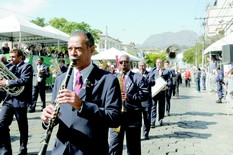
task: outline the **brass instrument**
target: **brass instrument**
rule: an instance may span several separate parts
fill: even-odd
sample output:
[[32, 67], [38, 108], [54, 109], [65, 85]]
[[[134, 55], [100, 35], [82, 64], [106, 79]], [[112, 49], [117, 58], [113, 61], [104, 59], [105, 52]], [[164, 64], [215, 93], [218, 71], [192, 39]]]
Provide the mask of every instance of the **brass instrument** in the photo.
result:
[[53, 64], [49, 67], [49, 71], [54, 74], [61, 74], [62, 73], [60, 67], [56, 58], [52, 59], [49, 61]]
[[179, 53], [180, 55], [179, 48], [177, 46], [171, 45], [173, 46], [169, 46], [166, 50], [166, 56], [168, 60], [168, 61], [172, 62], [176, 62], [180, 61], [178, 57]]
[[[124, 86], [123, 76], [123, 72], [121, 69], [119, 76], [119, 80], [120, 88], [121, 92], [123, 92], [123, 86], [124, 88], [123, 84]], [[119, 133], [120, 132], [120, 128], [122, 126], [118, 126], [120, 127], [115, 128], [114, 129], [115, 132]], [[122, 105], [121, 112], [124, 112], [125, 111], [123, 103], [124, 103], [124, 101], [122, 98]]]
[[[45, 155], [46, 153], [46, 152], [50, 138], [52, 134], [53, 128], [55, 127], [56, 123], [56, 121], [59, 115], [60, 105], [60, 104], [55, 101], [55, 110], [56, 108], [55, 113], [53, 119], [50, 120], [48, 125], [47, 127], [46, 134], [45, 138], [42, 143], [42, 146], [38, 154], [39, 155]], [[73, 61], [72, 60], [69, 66], [65, 77], [60, 88], [60, 90], [66, 89], [72, 72], [74, 65], [75, 62]]]
[[[15, 80], [18, 78], [9, 70], [8, 69], [0, 60], [0, 79], [4, 79], [3, 78], [7, 80]], [[2, 87], [2, 89], [4, 89], [7, 93], [13, 95], [11, 96], [16, 96], [20, 95], [23, 91], [24, 90], [24, 86], [20, 86], [22, 87], [15, 87], [11, 88], [7, 87]]]

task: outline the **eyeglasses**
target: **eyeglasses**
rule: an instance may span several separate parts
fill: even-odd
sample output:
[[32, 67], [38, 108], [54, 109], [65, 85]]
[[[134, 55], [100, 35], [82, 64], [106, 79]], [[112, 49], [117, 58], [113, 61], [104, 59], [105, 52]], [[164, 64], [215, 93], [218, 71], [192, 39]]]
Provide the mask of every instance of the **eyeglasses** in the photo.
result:
[[123, 64], [123, 62], [125, 63], [129, 63], [129, 61], [120, 61], [120, 62], [118, 63]]

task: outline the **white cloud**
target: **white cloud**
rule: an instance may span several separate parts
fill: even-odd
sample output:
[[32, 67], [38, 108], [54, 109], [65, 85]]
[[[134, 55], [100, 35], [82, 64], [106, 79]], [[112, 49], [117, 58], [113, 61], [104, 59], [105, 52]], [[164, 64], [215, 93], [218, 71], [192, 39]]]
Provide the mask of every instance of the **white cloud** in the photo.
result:
[[6, 0], [5, 2], [1, 2], [0, 11], [0, 17], [8, 16], [9, 15], [13, 14], [22, 15], [26, 16], [30, 18], [30, 17], [34, 17], [33, 14], [40, 11], [44, 11], [43, 10], [47, 5], [47, 3], [51, 0], [20, 0], [8, 2], [10, 1]]

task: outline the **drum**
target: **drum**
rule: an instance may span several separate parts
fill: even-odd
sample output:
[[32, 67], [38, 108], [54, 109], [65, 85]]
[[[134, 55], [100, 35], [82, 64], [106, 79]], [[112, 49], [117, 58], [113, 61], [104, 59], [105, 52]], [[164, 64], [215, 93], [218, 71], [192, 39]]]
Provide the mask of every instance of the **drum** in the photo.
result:
[[158, 76], [157, 78], [156, 76], [155, 85], [152, 87], [151, 88], [152, 97], [153, 97], [159, 93], [167, 84], [167, 83], [162, 77]]

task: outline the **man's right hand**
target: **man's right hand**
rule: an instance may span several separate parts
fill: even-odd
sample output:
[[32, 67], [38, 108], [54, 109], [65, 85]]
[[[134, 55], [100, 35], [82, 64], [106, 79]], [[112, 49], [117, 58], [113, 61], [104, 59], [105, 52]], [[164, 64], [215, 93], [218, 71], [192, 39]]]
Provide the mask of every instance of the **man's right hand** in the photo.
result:
[[54, 105], [51, 104], [47, 106], [43, 109], [43, 111], [41, 115], [41, 119], [44, 123], [48, 123], [50, 119], [52, 119], [54, 117], [55, 111], [56, 110]]

